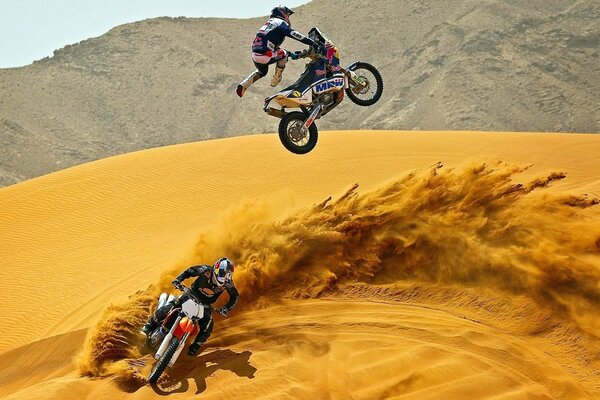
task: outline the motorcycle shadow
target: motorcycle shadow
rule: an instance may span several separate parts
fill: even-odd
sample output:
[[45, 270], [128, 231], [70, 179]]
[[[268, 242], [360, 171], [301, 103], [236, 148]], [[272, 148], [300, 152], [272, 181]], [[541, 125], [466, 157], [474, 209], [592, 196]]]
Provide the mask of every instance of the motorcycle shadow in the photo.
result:
[[229, 349], [205, 349], [207, 350], [196, 357], [191, 357], [183, 354], [176, 365], [172, 368], [167, 370], [157, 384], [151, 386], [155, 393], [164, 396], [176, 393], [183, 393], [188, 392], [190, 378], [194, 380], [196, 384], [196, 390], [195, 394], [203, 393], [207, 388], [207, 378], [211, 376], [220, 370], [227, 370], [232, 372], [241, 377], [253, 379], [254, 375], [257, 370], [250, 362], [251, 352], [247, 351], [237, 353]]

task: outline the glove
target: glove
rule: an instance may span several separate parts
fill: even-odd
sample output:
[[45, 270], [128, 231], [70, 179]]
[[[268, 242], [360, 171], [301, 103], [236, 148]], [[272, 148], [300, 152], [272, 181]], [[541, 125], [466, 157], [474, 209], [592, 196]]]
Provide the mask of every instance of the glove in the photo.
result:
[[225, 317], [227, 317], [229, 310], [227, 307], [223, 307], [216, 310], [219, 314]]
[[300, 58], [304, 53], [304, 51], [294, 51], [296, 52], [291, 52], [290, 51], [289, 56], [292, 60], [296, 60]]
[[180, 281], [176, 280], [175, 280], [173, 281], [172, 282], [173, 286], [177, 289], [181, 291], [183, 291], [183, 286]]

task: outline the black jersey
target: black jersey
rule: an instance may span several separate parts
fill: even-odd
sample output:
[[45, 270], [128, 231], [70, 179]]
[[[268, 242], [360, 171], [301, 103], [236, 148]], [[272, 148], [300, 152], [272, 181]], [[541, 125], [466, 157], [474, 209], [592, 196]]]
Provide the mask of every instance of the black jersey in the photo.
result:
[[224, 285], [220, 286], [216, 285], [212, 280], [213, 267], [206, 265], [199, 265], [190, 267], [179, 275], [176, 280], [180, 282], [191, 277], [197, 277], [195, 281], [191, 284], [191, 289], [195, 296], [204, 304], [213, 304], [225, 290], [229, 296], [229, 300], [225, 306], [229, 310], [234, 307], [238, 300], [239, 296], [238, 292], [234, 285], [233, 280], [229, 279], [225, 281]]

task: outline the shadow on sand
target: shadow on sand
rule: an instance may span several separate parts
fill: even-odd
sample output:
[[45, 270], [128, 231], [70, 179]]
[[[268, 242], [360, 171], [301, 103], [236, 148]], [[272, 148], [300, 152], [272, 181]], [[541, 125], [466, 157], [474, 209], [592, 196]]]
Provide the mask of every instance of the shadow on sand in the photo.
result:
[[157, 394], [165, 396], [175, 393], [186, 393], [189, 389], [189, 382], [192, 378], [196, 383], [196, 395], [204, 392], [207, 388], [206, 379], [219, 370], [228, 370], [242, 377], [253, 379], [257, 369], [251, 365], [249, 358], [253, 354], [249, 351], [238, 353], [228, 349], [217, 349], [203, 354], [197, 357], [190, 357], [183, 353], [177, 363], [173, 368], [166, 371], [157, 384], [151, 386]]

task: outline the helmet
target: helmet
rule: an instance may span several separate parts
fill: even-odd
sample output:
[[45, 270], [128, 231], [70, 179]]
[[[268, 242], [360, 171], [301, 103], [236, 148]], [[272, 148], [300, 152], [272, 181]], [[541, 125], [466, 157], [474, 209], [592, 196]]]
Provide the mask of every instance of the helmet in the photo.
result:
[[214, 284], [220, 287], [224, 285], [227, 280], [231, 280], [234, 270], [234, 265], [232, 261], [227, 258], [221, 258], [216, 261], [213, 267], [212, 280]]
[[274, 8], [273, 8], [271, 12], [271, 18], [275, 17], [276, 18], [280, 18], [284, 20], [289, 24], [290, 24], [289, 16], [293, 14], [294, 12], [290, 9], [288, 7], [282, 6], [278, 6]]

